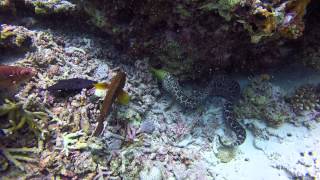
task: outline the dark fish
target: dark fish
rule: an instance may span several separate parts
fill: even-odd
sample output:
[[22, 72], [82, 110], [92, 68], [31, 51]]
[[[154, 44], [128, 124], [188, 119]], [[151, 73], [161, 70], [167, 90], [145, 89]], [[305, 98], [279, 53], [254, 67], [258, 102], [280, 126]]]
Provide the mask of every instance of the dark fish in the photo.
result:
[[84, 88], [89, 89], [94, 87], [94, 83], [95, 84], [98, 82], [92, 80], [77, 78], [71, 78], [73, 79], [60, 80], [55, 84], [47, 88], [48, 91], [54, 94], [78, 93], [79, 92]]

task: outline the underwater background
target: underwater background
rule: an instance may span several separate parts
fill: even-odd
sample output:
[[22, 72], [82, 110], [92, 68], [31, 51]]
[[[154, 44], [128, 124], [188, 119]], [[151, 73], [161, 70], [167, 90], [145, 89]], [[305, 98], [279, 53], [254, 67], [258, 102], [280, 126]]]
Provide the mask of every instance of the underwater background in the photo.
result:
[[320, 177], [320, 1], [315, 0], [98, 0], [0, 0], [0, 179], [31, 179], [154, 180], [269, 180], [273, 179], [316, 180]]

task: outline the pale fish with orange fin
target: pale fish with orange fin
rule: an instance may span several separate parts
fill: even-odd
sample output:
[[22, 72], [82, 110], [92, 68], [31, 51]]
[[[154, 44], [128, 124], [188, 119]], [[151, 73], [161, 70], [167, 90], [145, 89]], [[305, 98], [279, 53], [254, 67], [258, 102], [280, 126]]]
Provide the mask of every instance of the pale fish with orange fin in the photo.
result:
[[0, 90], [13, 90], [19, 86], [20, 84], [29, 80], [38, 73], [37, 72], [34, 68], [21, 67], [17, 66], [0, 65]]

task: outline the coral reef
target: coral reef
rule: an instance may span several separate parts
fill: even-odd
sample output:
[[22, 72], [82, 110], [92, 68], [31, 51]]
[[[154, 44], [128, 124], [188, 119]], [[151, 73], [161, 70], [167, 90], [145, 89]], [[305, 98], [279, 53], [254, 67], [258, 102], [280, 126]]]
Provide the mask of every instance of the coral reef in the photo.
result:
[[275, 2], [265, 3], [261, 1], [246, 1], [245, 6], [249, 7], [250, 11], [242, 12], [247, 15], [239, 18], [243, 24], [246, 29], [250, 32], [251, 36], [251, 42], [258, 43], [262, 39], [266, 37], [270, 39], [271, 36], [280, 36], [292, 39], [296, 39], [302, 35], [304, 30], [304, 23], [303, 18], [306, 13], [307, 7], [311, 0], [294, 0], [292, 1], [287, 1], [279, 3]]
[[140, 0], [134, 3], [125, 1], [108, 1], [76, 0], [72, 1], [62, 0], [51, 1], [47, 0], [24, 0], [18, 3], [12, 0], [11, 7], [17, 3], [17, 11], [31, 11], [37, 16], [56, 14], [68, 14], [66, 20], [74, 21], [73, 16], [82, 25], [89, 21], [88, 30], [92, 24], [101, 31], [109, 34], [117, 45], [118, 49], [128, 52], [131, 57], [150, 57], [151, 64], [155, 66], [160, 64], [171, 73], [183, 80], [197, 78], [212, 71], [230, 70], [259, 70], [281, 64], [289, 64], [290, 53], [296, 48], [287, 44], [288, 39], [297, 39], [302, 36], [305, 28], [304, 18], [309, 6], [319, 6], [308, 0], [300, 0], [270, 1], [266, 2], [255, 0], [229, 0], [185, 2], [173, 1]]
[[[256, 1], [252, 2], [268, 10], [267, 19], [250, 14], [243, 14], [244, 7], [250, 10], [258, 8], [237, 0], [199, 1], [160, 1], [148, 0], [128, 1], [27, 0], [23, 1], [13, 1], [17, 6], [0, 3], [11, 10], [17, 10], [16, 15], [4, 20], [9, 21], [24, 14], [39, 21], [34, 27], [31, 22], [28, 32], [34, 49], [23, 56], [13, 57], [13, 66], [37, 68], [38, 74], [16, 93], [13, 100], [7, 101], [0, 108], [6, 115], [1, 117], [0, 121], [5, 123], [0, 125], [0, 176], [9, 179], [19, 177], [29, 179], [169, 179], [207, 179], [224, 178], [225, 168], [229, 168], [238, 163], [250, 163], [251, 158], [247, 151], [250, 145], [239, 148], [239, 153], [232, 148], [221, 147], [218, 141], [222, 122], [238, 134], [237, 146], [244, 142], [245, 131], [234, 116], [233, 105], [239, 98], [239, 84], [223, 76], [208, 76], [208, 79], [201, 77], [202, 82], [214, 81], [209, 85], [214, 95], [225, 97], [224, 101], [217, 98], [207, 98], [208, 102], [219, 101], [203, 108], [201, 112], [181, 112], [180, 106], [170, 106], [166, 95], [160, 98], [159, 88], [150, 71], [150, 65], [157, 65], [167, 68], [170, 73], [176, 75], [179, 79], [172, 75], [173, 81], [179, 83], [186, 79], [199, 77], [203, 73], [224, 69], [234, 71], [242, 69], [260, 68], [275, 64], [292, 51], [286, 49], [286, 38], [296, 38], [302, 34], [302, 19], [307, 1], [287, 1], [263, 3]], [[254, 117], [265, 119], [272, 126], [276, 126], [291, 118], [291, 111], [284, 106], [282, 94], [266, 80], [253, 80], [238, 108], [241, 117], [256, 113]], [[56, 89], [58, 91], [67, 85], [71, 93], [66, 96], [54, 96], [47, 90], [58, 81], [76, 79], [91, 79], [98, 82], [111, 82], [92, 87], [91, 81], [86, 85], [78, 87], [70, 81]], [[79, 13], [84, 9], [89, 16], [78, 17], [82, 26], [86, 20], [111, 36], [117, 46], [112, 46], [106, 34], [84, 33], [93, 29], [98, 30], [89, 25], [84, 30], [69, 21], [69, 16], [63, 16], [70, 11], [74, 12], [76, 7]], [[290, 29], [296, 24], [299, 30], [292, 34], [281, 29], [281, 19], [273, 23], [273, 12], [282, 13], [284, 2], [288, 2], [285, 13]], [[293, 142], [297, 131], [282, 135], [271, 131], [275, 129], [265, 127], [263, 136], [271, 142], [273, 138], [282, 143], [286, 137]], [[95, 131], [95, 127], [103, 125], [103, 130], [98, 137], [91, 136]], [[26, 117], [26, 119], [16, 117], [3, 109], [8, 109]], [[168, 74], [159, 72], [158, 77], [162, 82]], [[100, 88], [106, 93], [95, 97], [96, 90]], [[290, 13], [299, 11], [299, 15], [292, 19]], [[316, 166], [310, 166], [315, 174], [319, 172]], [[226, 100], [233, 102], [228, 103], [221, 109], [222, 104]], [[194, 97], [199, 98], [203, 93], [196, 93]], [[250, 38], [255, 40], [256, 44], [251, 44]], [[103, 102], [100, 98], [105, 96], [107, 101]], [[252, 38], [259, 35], [263, 31], [261, 38]], [[295, 167], [299, 162], [294, 162], [291, 166]], [[117, 101], [124, 106], [114, 105]], [[141, 55], [151, 57], [140, 59]], [[177, 84], [166, 82], [168, 86]], [[18, 24], [22, 21], [11, 21]], [[177, 87], [166, 87], [171, 90]], [[286, 151], [282, 155], [291, 154]], [[232, 161], [236, 163], [222, 164]], [[273, 157], [279, 157], [274, 152]], [[67, 8], [63, 10], [64, 3]], [[28, 9], [23, 9], [26, 4]], [[125, 76], [119, 70], [125, 72]]]
[[270, 75], [262, 75], [253, 79], [252, 79], [250, 83], [244, 88], [240, 102], [235, 108], [235, 113], [236, 111], [237, 116], [244, 118], [254, 118], [264, 120], [268, 125], [273, 127], [277, 127], [281, 126], [285, 122], [291, 122], [295, 120], [293, 111], [290, 106], [286, 104], [285, 99], [283, 93], [280, 88], [273, 85], [270, 81]]
[[[182, 79], [196, 78], [210, 70], [231, 68], [244, 69], [258, 69], [262, 66], [272, 66], [276, 64], [286, 63], [284, 58], [290, 53], [286, 53], [289, 48], [285, 44], [285, 39], [296, 39], [302, 35], [304, 30], [304, 17], [310, 0], [299, 1], [295, 0], [288, 0], [281, 2], [272, 2], [228, 0], [197, 2], [163, 1], [162, 2], [142, 0], [133, 4], [121, 1], [117, 2], [103, 1], [104, 7], [99, 6], [101, 2], [89, 1], [78, 3], [90, 17], [92, 23], [100, 29], [112, 35], [121, 48], [126, 50], [134, 57], [147, 55], [151, 57], [151, 62], [155, 65], [159, 64], [173, 74]], [[282, 43], [276, 42], [283, 39]], [[280, 49], [275, 51], [275, 46]], [[244, 58], [250, 54], [250, 58]], [[217, 16], [216, 11], [221, 17]]]
[[320, 122], [320, 98], [319, 94], [320, 88], [319, 90], [319, 85], [310, 84], [306, 84], [301, 86], [297, 88], [293, 94], [287, 97], [287, 100], [293, 109], [294, 112], [299, 116], [305, 117], [302, 122], [302, 126], [303, 125], [308, 128], [312, 128], [312, 123], [315, 122]]

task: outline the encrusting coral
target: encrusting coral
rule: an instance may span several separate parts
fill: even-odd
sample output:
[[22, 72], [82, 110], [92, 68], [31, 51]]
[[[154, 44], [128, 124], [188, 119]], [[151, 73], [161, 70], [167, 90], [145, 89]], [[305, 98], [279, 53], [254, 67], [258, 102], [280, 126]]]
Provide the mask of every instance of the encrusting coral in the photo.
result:
[[291, 105], [295, 113], [300, 114], [300, 116], [303, 112], [308, 111], [319, 111], [320, 109], [320, 88], [314, 85], [308, 84], [309, 85], [304, 85], [300, 87], [299, 87], [295, 90], [294, 94], [287, 98], [288, 101]]
[[247, 118], [253, 118], [260, 119], [265, 121], [267, 125], [274, 127], [279, 127], [285, 122], [294, 121], [294, 114], [292, 110], [289, 105], [285, 103], [285, 99], [283, 94], [279, 88], [270, 83], [270, 76], [265, 74], [255, 78], [251, 80], [251, 82], [244, 89], [242, 94], [242, 98], [235, 108], [235, 111], [238, 117]]
[[4, 51], [6, 49], [15, 50], [13, 51], [20, 52], [24, 52], [31, 49], [32, 45], [31, 33], [25, 28], [20, 26], [16, 26], [4, 24], [1, 24], [0, 27], [0, 52]]

